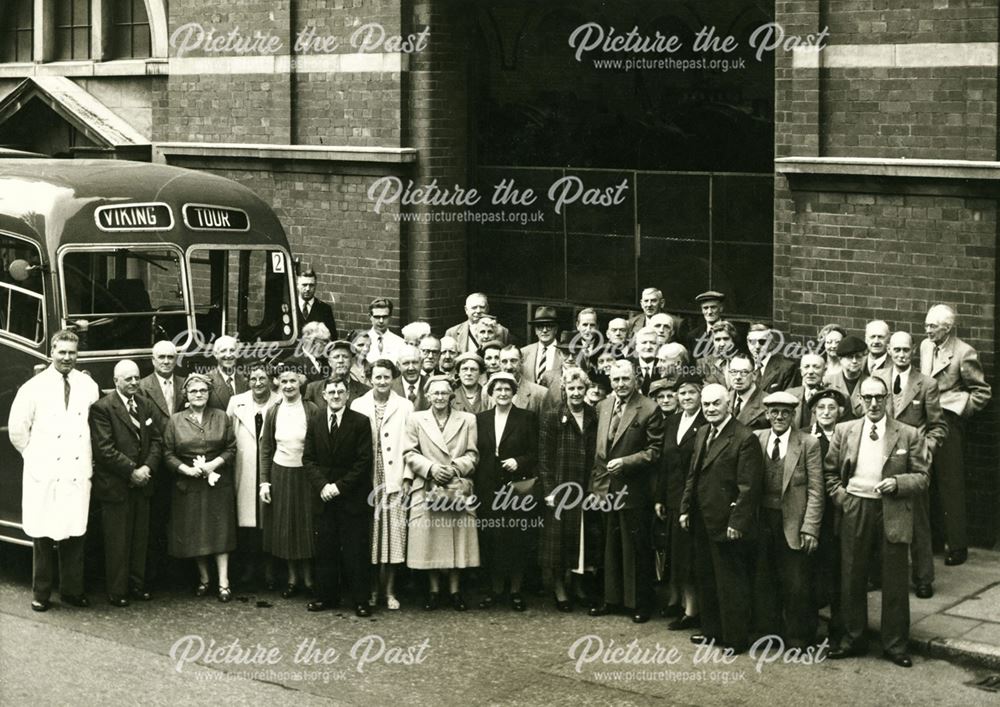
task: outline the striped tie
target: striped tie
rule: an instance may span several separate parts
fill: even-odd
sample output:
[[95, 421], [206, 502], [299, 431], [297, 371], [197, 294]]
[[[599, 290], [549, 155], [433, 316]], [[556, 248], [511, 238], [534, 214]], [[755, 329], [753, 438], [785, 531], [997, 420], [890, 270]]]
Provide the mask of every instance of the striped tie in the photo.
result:
[[536, 382], [542, 382], [546, 370], [547, 360], [547, 356], [546, 354], [547, 348], [544, 344], [540, 344], [539, 352], [539, 356], [536, 377]]
[[129, 397], [127, 406], [129, 417], [134, 427], [137, 434], [141, 431], [141, 424], [138, 418], [137, 406], [134, 397]]

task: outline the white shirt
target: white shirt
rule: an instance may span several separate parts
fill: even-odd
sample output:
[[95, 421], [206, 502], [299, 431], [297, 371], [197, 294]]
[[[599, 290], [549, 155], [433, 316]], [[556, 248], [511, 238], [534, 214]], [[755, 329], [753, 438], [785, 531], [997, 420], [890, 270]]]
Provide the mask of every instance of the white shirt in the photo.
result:
[[791, 428], [789, 428], [780, 436], [775, 435], [773, 429], [770, 433], [767, 440], [767, 446], [765, 451], [768, 458], [772, 457], [774, 445], [774, 441], [777, 437], [779, 448], [779, 458], [784, 459], [787, 453]]
[[503, 412], [499, 408], [495, 408], [494, 422], [495, 438], [497, 447], [496, 451], [499, 455], [499, 445], [508, 419], [510, 408]]
[[544, 356], [540, 355], [536, 358], [536, 374], [541, 366], [541, 361], [545, 360], [545, 371], [547, 372], [553, 370], [556, 350], [555, 341], [546, 345], [539, 341], [538, 344], [540, 354], [541, 354], [544, 347]]
[[[731, 414], [727, 414], [723, 421], [715, 426], [715, 436], [717, 437], [733, 417]], [[709, 433], [711, 435], [711, 429]]]
[[[740, 399], [740, 412], [745, 408], [756, 389], [756, 385], [754, 384], [744, 392], [740, 393], [734, 390], [735, 396]], [[735, 409], [735, 397], [734, 399], [732, 409]]]
[[[373, 328], [367, 332], [370, 338], [371, 346], [368, 354], [366, 358], [371, 364], [380, 358], [384, 358], [396, 363], [400, 352], [405, 344], [405, 340], [401, 337], [388, 330], [384, 333], [380, 333]], [[379, 349], [379, 342], [381, 336], [381, 352]]]
[[[299, 311], [302, 312], [304, 317], [307, 317], [309, 313], [306, 308], [307, 301], [302, 299], [303, 298], [298, 298]], [[315, 302], [315, 298], [308, 300], [308, 304], [310, 309], [310, 311]]]
[[676, 443], [679, 445], [687, 432], [693, 424], [697, 416], [697, 411], [693, 414], [689, 414], [683, 411], [678, 427], [676, 439]]
[[894, 367], [889, 391], [892, 396], [895, 384], [895, 380], [898, 378], [900, 382], [900, 394], [906, 390], [909, 376], [912, 366], [903, 371], [898, 370]]
[[337, 411], [332, 411], [328, 408], [327, 422], [327, 426], [328, 432], [332, 426], [331, 420], [335, 417], [337, 421], [338, 430], [341, 425], [344, 411], [347, 408], [342, 408]]
[[883, 366], [887, 358], [888, 354], [887, 353], [878, 358], [874, 358], [869, 355], [867, 362], [868, 371], [871, 372], [876, 370]]
[[[129, 408], [129, 402], [130, 398], [121, 394], [121, 392], [116, 389], [116, 392], [121, 400], [126, 409], [131, 416], [131, 411]], [[134, 396], [130, 399], [134, 400]], [[135, 412], [138, 414], [138, 411]]]

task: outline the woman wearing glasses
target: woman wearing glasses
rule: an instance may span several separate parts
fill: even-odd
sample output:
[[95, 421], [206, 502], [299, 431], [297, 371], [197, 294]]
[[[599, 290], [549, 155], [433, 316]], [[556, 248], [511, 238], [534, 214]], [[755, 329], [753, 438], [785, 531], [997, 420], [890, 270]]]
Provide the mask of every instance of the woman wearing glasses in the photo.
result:
[[174, 557], [196, 559], [199, 576], [195, 594], [202, 597], [208, 593], [210, 580], [208, 558], [214, 555], [218, 576], [218, 599], [223, 602], [231, 601], [228, 572], [229, 553], [236, 548], [236, 528], [233, 466], [236, 452], [235, 434], [229, 418], [223, 410], [207, 407], [212, 379], [202, 374], [190, 374], [183, 385], [190, 407], [172, 415], [164, 431], [164, 458], [168, 469], [177, 475], [173, 490], [170, 522], [168, 532], [168, 551]]

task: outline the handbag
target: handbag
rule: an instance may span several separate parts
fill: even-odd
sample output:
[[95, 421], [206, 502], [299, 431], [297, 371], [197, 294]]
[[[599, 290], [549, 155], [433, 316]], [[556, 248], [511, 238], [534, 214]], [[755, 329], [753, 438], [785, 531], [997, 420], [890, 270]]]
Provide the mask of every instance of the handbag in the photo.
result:
[[514, 496], [521, 497], [529, 496], [538, 499], [541, 492], [538, 476], [509, 482]]

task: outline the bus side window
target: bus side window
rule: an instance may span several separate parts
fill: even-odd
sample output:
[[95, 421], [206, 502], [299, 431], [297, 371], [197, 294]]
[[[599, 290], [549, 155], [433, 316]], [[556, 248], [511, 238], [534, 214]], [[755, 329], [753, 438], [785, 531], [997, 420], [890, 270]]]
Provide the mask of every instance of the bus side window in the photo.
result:
[[[42, 271], [39, 265], [41, 261], [40, 251], [31, 243], [0, 232], [0, 263], [2, 267], [0, 278], [0, 332], [34, 343], [39, 343], [45, 339], [44, 322], [44, 296]], [[18, 281], [9, 272], [10, 264], [16, 260], [23, 260], [36, 267], [30, 270], [26, 280]]]

